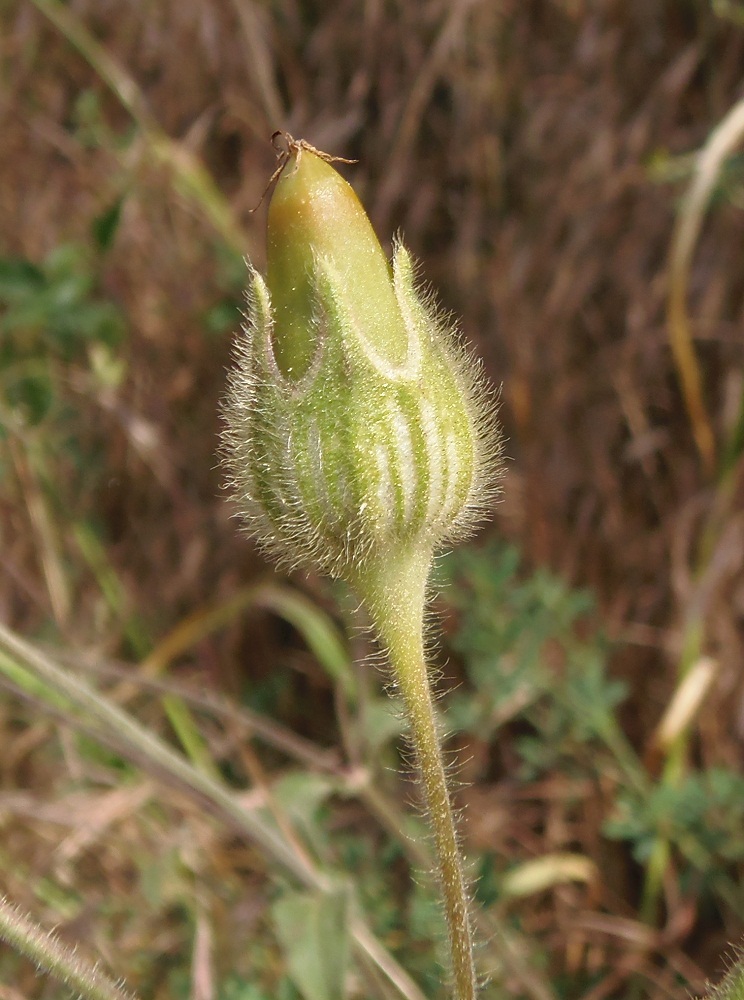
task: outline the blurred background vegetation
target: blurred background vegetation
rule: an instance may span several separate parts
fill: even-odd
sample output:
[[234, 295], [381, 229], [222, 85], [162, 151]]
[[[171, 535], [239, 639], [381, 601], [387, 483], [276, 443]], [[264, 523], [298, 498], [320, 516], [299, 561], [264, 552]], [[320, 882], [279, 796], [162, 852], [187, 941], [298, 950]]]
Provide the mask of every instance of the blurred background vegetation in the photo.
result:
[[[441, 566], [442, 672], [452, 749], [460, 752], [465, 845], [476, 875], [487, 998], [685, 997], [723, 970], [722, 953], [744, 930], [744, 519], [742, 515], [744, 169], [735, 121], [709, 171], [704, 220], [685, 197], [706, 142], [744, 96], [744, 7], [736, 0], [168, 0], [0, 1], [0, 621], [98, 686], [205, 770], [239, 790], [247, 809], [266, 810], [293, 851], [344, 881], [345, 893], [320, 900], [300, 891], [263, 851], [219, 822], [194, 796], [135, 766], [6, 669], [0, 709], [0, 889], [121, 974], [146, 998], [249, 1000], [418, 996], [345, 945], [348, 906], [362, 908], [377, 939], [431, 1000], [445, 995], [438, 966], [439, 919], [425, 873], [427, 851], [399, 744], [401, 721], [386, 707], [383, 672], [362, 663], [371, 650], [347, 594], [312, 575], [276, 576], [235, 529], [216, 458], [222, 394], [245, 281], [244, 255], [263, 267], [265, 205], [253, 213], [275, 164], [268, 138], [277, 127], [358, 164], [345, 169], [384, 241], [399, 230], [500, 387], [509, 460], [502, 501], [476, 545]], [[1, 1000], [63, 996], [6, 948], [0, 949]], [[686, 259], [682, 219], [694, 226]]]

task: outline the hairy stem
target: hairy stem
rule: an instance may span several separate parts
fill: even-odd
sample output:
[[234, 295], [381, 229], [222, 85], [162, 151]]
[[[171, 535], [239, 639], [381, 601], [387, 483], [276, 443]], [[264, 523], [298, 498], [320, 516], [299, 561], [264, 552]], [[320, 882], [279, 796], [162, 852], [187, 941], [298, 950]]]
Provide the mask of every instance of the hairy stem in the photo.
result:
[[423, 621], [427, 558], [414, 556], [409, 560], [402, 560], [377, 575], [374, 586], [364, 588], [381, 639], [387, 651], [394, 678], [403, 698], [410, 727], [410, 736], [422, 782], [427, 812], [434, 839], [440, 886], [448, 929], [455, 1000], [474, 1000], [477, 990], [473, 956], [473, 943], [468, 900], [461, 856], [449, 792], [424, 652]]
[[451, 945], [454, 980], [458, 1000], [471, 1000], [475, 995], [475, 979], [472, 956], [472, 938], [464, 876], [433, 707], [420, 637], [407, 647], [390, 652], [398, 684], [404, 698], [410, 722], [412, 741], [425, 792], [427, 808], [434, 835], [441, 886]]
[[739, 1000], [744, 994], [744, 949], [739, 945], [733, 955], [728, 957], [728, 962], [731, 963], [728, 973], [720, 983], [714, 986], [708, 986], [703, 1000]]
[[77, 951], [64, 944], [54, 935], [47, 932], [0, 895], [0, 939], [4, 939], [18, 951], [33, 961], [86, 1000], [135, 1000], [134, 996], [121, 985], [113, 980], [98, 967], [82, 957]]

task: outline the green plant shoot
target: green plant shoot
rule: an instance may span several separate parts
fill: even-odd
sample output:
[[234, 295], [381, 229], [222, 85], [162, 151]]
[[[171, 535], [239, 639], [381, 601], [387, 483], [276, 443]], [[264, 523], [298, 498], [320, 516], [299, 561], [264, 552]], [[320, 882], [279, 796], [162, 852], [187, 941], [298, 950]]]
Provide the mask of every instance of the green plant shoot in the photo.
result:
[[425, 662], [423, 621], [428, 579], [434, 555], [442, 546], [466, 535], [491, 506], [500, 473], [500, 442], [493, 401], [478, 365], [415, 281], [415, 269], [406, 248], [397, 244], [391, 266], [354, 191], [331, 165], [332, 158], [283, 134], [286, 143], [268, 214], [268, 280], [251, 270], [248, 318], [229, 383], [224, 452], [234, 495], [248, 530], [274, 559], [285, 565], [315, 568], [348, 582], [364, 601], [406, 705], [412, 742], [436, 845], [441, 890], [450, 939], [454, 993], [458, 1000], [472, 1000], [476, 993], [468, 900]]

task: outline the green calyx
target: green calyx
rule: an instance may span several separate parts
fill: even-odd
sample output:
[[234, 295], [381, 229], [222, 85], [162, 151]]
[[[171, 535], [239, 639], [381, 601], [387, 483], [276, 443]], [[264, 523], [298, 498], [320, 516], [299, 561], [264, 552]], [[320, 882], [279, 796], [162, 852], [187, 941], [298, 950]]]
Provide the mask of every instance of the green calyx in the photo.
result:
[[427, 565], [435, 548], [467, 530], [492, 497], [499, 450], [492, 403], [482, 385], [479, 370], [415, 286], [412, 261], [404, 247], [397, 246], [391, 268], [355, 193], [326, 160], [296, 143], [277, 183], [269, 211], [268, 281], [251, 272], [249, 323], [229, 389], [225, 454], [232, 474], [234, 493], [250, 530], [279, 561], [321, 569], [364, 589], [364, 578], [400, 556]]

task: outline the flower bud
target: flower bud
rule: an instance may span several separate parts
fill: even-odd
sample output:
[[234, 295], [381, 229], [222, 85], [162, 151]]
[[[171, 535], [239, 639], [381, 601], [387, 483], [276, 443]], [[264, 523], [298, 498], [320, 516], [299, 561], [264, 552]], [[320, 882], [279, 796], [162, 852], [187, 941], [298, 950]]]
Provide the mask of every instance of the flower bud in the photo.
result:
[[279, 179], [271, 200], [268, 219], [267, 281], [274, 312], [273, 351], [280, 370], [294, 381], [308, 366], [316, 349], [317, 326], [314, 322], [317, 296], [313, 282], [316, 260], [321, 257], [333, 271], [337, 282], [345, 287], [346, 307], [379, 353], [388, 354], [392, 362], [400, 364], [406, 356], [407, 343], [390, 278], [390, 268], [369, 220], [352, 188], [326, 160], [302, 148], [291, 155]]
[[317, 568], [357, 584], [367, 567], [380, 567], [404, 554], [427, 564], [436, 547], [466, 532], [493, 496], [500, 449], [492, 399], [483, 384], [479, 368], [432, 306], [431, 296], [416, 289], [412, 261], [402, 245], [396, 246], [391, 268], [355, 193], [324, 157], [305, 144], [292, 142], [287, 162], [277, 182], [269, 210], [267, 283], [252, 269], [247, 322], [229, 385], [224, 453], [232, 478], [233, 493], [250, 531], [279, 562]]

